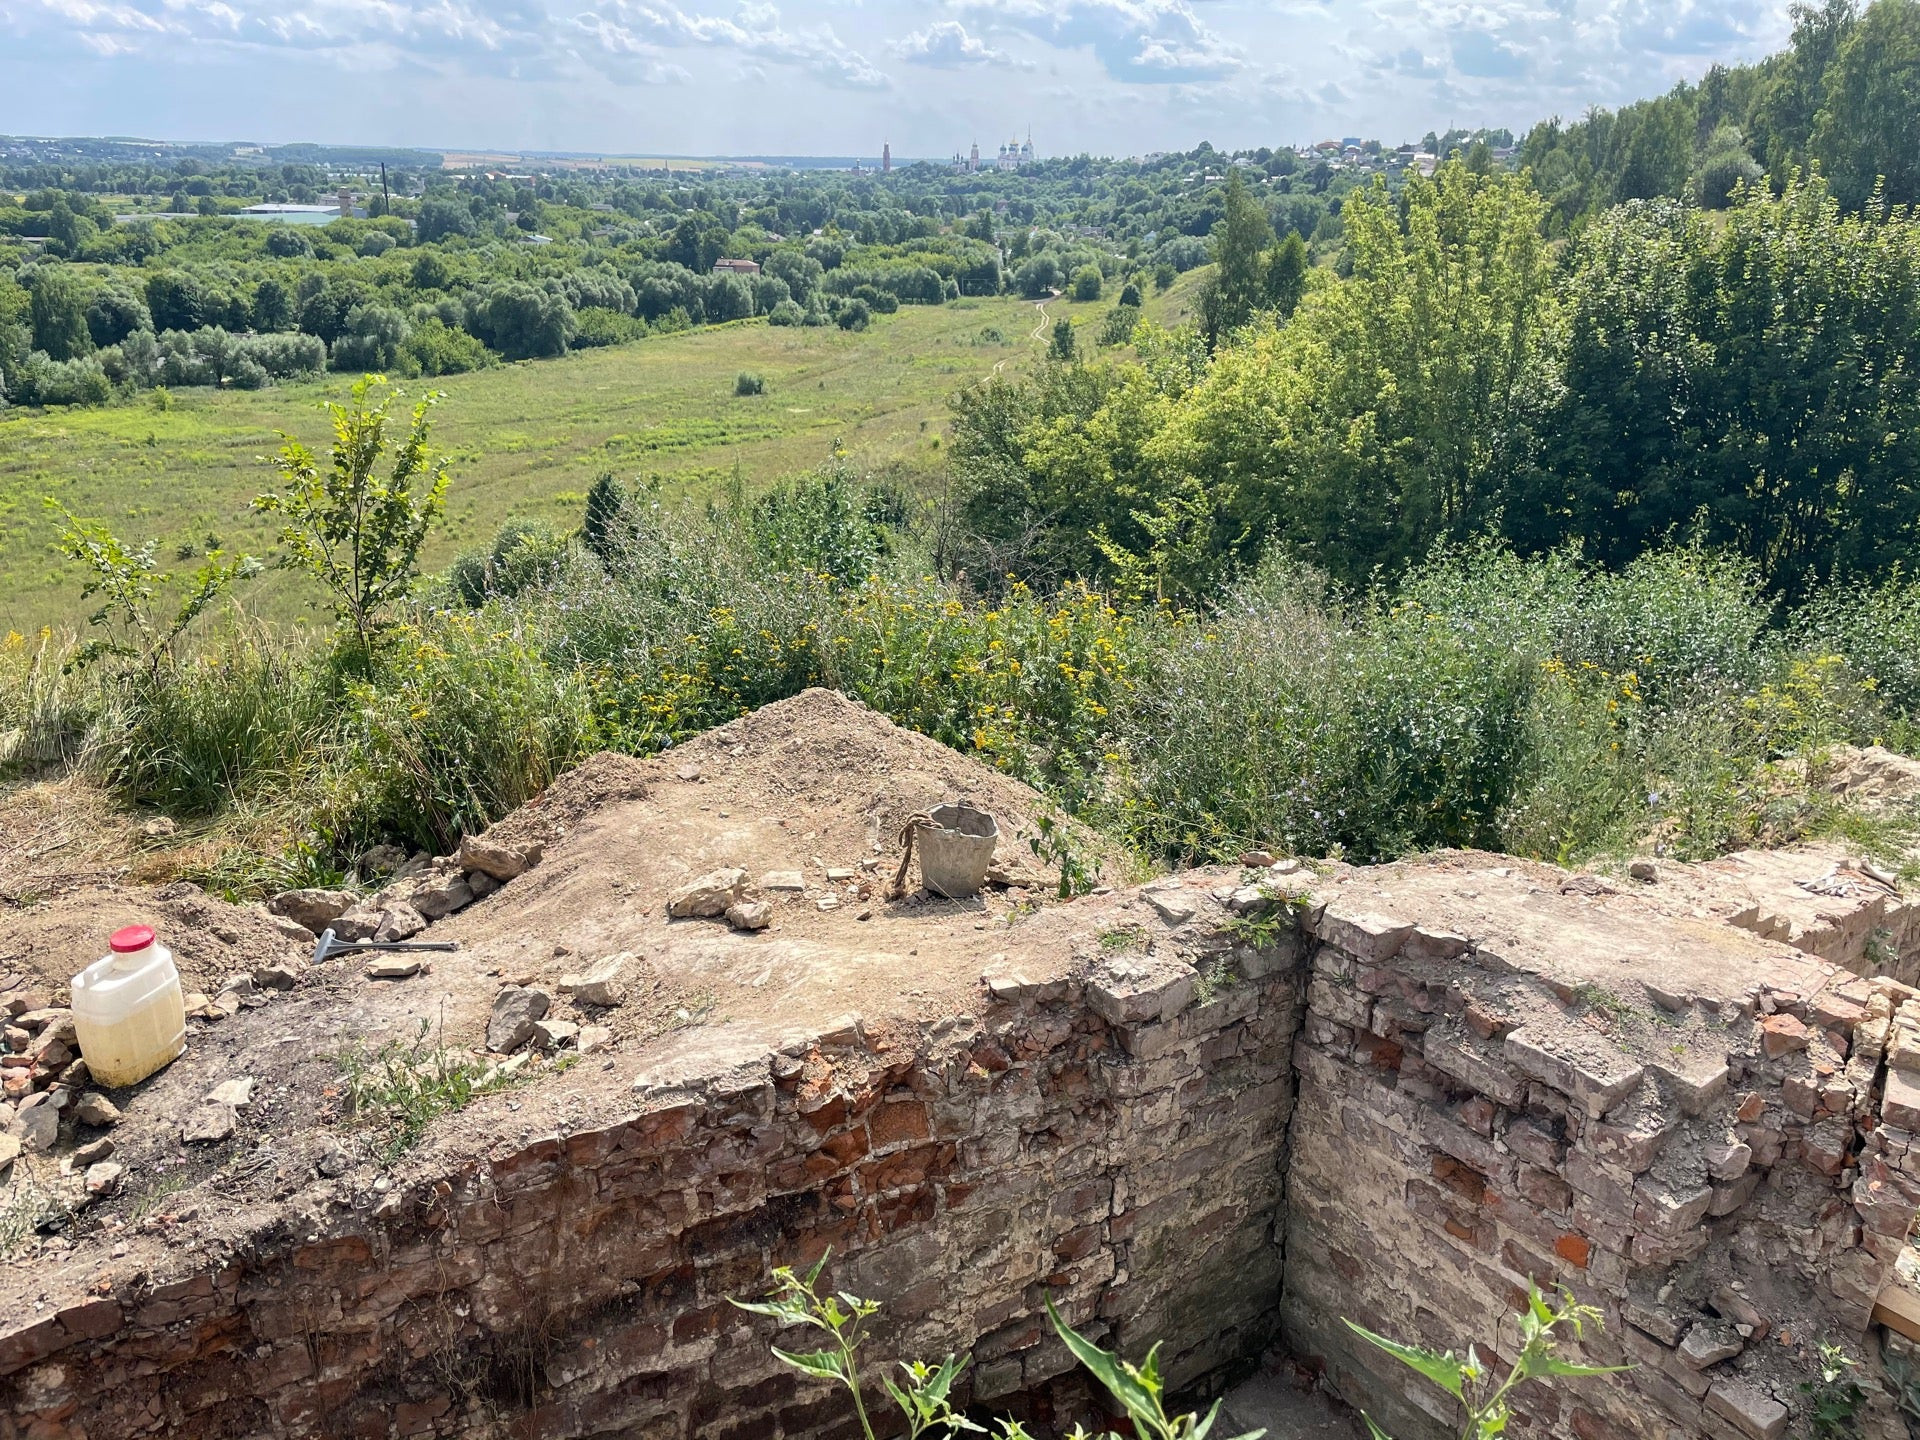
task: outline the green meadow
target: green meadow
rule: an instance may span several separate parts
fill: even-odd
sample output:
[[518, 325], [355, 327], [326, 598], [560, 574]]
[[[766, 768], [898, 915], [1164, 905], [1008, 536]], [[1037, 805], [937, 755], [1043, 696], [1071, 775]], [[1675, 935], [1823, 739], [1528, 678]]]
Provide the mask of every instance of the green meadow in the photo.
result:
[[[510, 515], [575, 524], [584, 492], [599, 473], [663, 480], [667, 494], [700, 500], [738, 468], [753, 486], [819, 465], [839, 444], [856, 464], [924, 473], [937, 467], [952, 393], [999, 368], [1025, 365], [1042, 352], [1033, 304], [1008, 296], [902, 309], [861, 333], [742, 322], [408, 385], [445, 392], [435, 420], [436, 444], [454, 462], [448, 514], [425, 558], [430, 568], [486, 541]], [[269, 463], [283, 431], [321, 448], [329, 435], [323, 403], [346, 393], [347, 376], [248, 392], [187, 389], [104, 408], [7, 412], [0, 419], [0, 631], [75, 624], [83, 615], [76, 571], [52, 551], [56, 522], [43, 506], [46, 496], [109, 525], [132, 544], [158, 538], [165, 558], [188, 558], [211, 543], [264, 556], [272, 544], [272, 527], [248, 502], [274, 480]], [[250, 587], [249, 607], [278, 618], [293, 618], [310, 592], [270, 573]], [[1054, 303], [1050, 311], [1089, 326], [1107, 306]], [[765, 378], [765, 394], [736, 398], [734, 381], [743, 370]]]

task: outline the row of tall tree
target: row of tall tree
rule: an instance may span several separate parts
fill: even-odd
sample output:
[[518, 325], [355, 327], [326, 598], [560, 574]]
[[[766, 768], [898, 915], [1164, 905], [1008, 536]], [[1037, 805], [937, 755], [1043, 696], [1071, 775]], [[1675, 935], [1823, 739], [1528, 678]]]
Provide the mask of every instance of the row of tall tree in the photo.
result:
[[997, 565], [1043, 577], [1083, 573], [1172, 595], [1198, 595], [1276, 542], [1354, 583], [1425, 556], [1436, 542], [1494, 534], [1527, 551], [1575, 542], [1617, 564], [1664, 540], [1696, 538], [1752, 556], [1771, 585], [1790, 595], [1825, 577], [1871, 574], [1920, 562], [1920, 224], [1904, 212], [1852, 211], [1818, 178], [1744, 192], [1724, 218], [1669, 200], [1635, 201], [1606, 212], [1563, 247], [1548, 241], [1549, 202], [1521, 176], [1477, 174], [1458, 160], [1395, 196], [1381, 188], [1346, 205], [1346, 277], [1317, 269], [1290, 313], [1270, 281], [1291, 274], [1255, 226], [1223, 224], [1212, 296], [1251, 311], [1250, 324], [1222, 327], [1210, 361], [1201, 339], [1143, 333], [1139, 359], [1055, 364], [1028, 380], [995, 379], [960, 398], [952, 447], [961, 505]]
[[1790, 47], [1752, 66], [1715, 67], [1698, 83], [1682, 83], [1667, 94], [1614, 112], [1596, 108], [1571, 125], [1554, 119], [1533, 128], [1519, 154], [1548, 200], [1554, 228], [1564, 231], [1586, 216], [1627, 200], [1683, 197], [1710, 208], [1724, 208], [1740, 183], [1768, 182], [1778, 193], [1796, 175], [1819, 169], [1843, 208], [1859, 209], [1879, 198], [1896, 205], [1920, 200], [1920, 0], [1875, 0], [1863, 9], [1855, 0], [1795, 4]]

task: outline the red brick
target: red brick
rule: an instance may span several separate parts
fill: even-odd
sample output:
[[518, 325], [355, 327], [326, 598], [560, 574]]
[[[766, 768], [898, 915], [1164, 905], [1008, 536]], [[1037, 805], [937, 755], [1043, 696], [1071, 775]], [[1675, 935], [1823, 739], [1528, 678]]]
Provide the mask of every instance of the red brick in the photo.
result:
[[869, 1116], [867, 1126], [874, 1148], [881, 1148], [927, 1139], [931, 1133], [926, 1106], [916, 1100], [883, 1104]]
[[1578, 1268], [1583, 1270], [1587, 1268], [1591, 1257], [1591, 1246], [1588, 1240], [1576, 1233], [1567, 1232], [1560, 1235], [1554, 1242], [1554, 1250], [1559, 1256]]

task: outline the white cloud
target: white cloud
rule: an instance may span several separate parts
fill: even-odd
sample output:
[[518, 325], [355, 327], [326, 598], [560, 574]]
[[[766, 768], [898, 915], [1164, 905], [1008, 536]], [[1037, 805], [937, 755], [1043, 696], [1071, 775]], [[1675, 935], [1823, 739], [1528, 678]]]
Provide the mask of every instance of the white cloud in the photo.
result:
[[1061, 49], [1090, 49], [1110, 77], [1134, 83], [1172, 83], [1222, 77], [1243, 68], [1243, 50], [1203, 24], [1187, 0], [958, 0], [959, 6], [996, 25], [1034, 35]]
[[687, 13], [673, 6], [633, 3], [629, 0], [608, 0], [599, 13], [626, 32], [663, 47], [707, 47], [730, 50], [778, 64], [794, 66], [832, 85], [855, 89], [887, 89], [892, 82], [859, 53], [841, 42], [830, 25], [790, 30], [783, 25], [779, 11], [770, 4], [743, 4], [732, 18]]
[[994, 49], [970, 34], [960, 22], [948, 20], [936, 23], [924, 30], [904, 37], [890, 47], [894, 54], [910, 62], [940, 68], [954, 68], [978, 64], [1004, 65], [1017, 63], [1007, 53]]

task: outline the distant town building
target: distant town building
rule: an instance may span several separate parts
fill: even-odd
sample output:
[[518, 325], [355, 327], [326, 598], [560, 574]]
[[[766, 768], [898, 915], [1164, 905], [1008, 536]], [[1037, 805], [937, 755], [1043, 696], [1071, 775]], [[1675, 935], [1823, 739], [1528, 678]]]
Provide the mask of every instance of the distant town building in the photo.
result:
[[761, 265], [750, 259], [721, 258], [714, 263], [712, 274], [728, 274], [744, 276], [758, 276], [761, 272]]
[[883, 142], [882, 167], [882, 174], [890, 174], [892, 169], [890, 142]]
[[1011, 141], [1001, 146], [994, 167], [1000, 171], [1014, 171], [1035, 163], [1036, 157], [1031, 137], [1030, 130], [1026, 142]]

